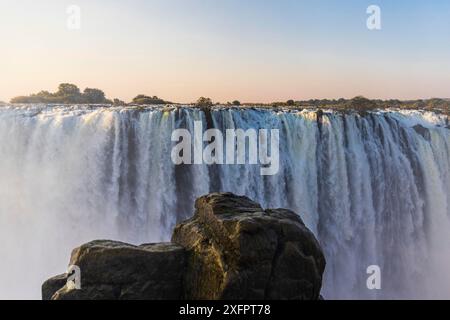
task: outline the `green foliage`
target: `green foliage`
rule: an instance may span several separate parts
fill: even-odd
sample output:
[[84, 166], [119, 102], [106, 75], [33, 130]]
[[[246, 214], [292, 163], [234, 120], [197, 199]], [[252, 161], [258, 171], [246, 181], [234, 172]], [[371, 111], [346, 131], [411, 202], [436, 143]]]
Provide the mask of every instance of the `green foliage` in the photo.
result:
[[58, 86], [58, 90], [56, 93], [57, 96], [75, 96], [80, 95], [80, 90], [76, 85], [67, 83], [63, 83]]
[[294, 106], [295, 104], [294, 100], [288, 100], [286, 103], [287, 106]]
[[104, 101], [106, 100], [104, 92], [102, 90], [96, 89], [86, 88], [83, 93], [84, 100], [88, 103], [98, 103], [98, 101]]
[[132, 101], [133, 104], [144, 105], [153, 105], [166, 104], [167, 102], [162, 99], [161, 99], [156, 96], [151, 97], [151, 96], [144, 95], [140, 94], [141, 95], [136, 96]]
[[115, 98], [113, 101], [113, 105], [116, 106], [125, 106], [126, 104], [125, 102], [119, 99]]
[[400, 100], [396, 99], [384, 100], [372, 100], [361, 96], [358, 96], [350, 100], [341, 98], [337, 100], [321, 99], [317, 99], [305, 101], [300, 101], [296, 102], [296, 106], [308, 108], [312, 107], [322, 109], [329, 109], [346, 111], [347, 110], [355, 110], [364, 112], [376, 109], [396, 108], [401, 109], [410, 109], [431, 110], [441, 112], [446, 114], [450, 114], [450, 99], [438, 99], [438, 98], [426, 100]]
[[[299, 101], [289, 100], [285, 102], [275, 102], [271, 104], [266, 104], [265, 106], [276, 108], [284, 107], [330, 109], [346, 111], [347, 110], [355, 110], [363, 112], [376, 109], [394, 108], [405, 109], [417, 109], [438, 111], [450, 115], [450, 99], [444, 99], [436, 98], [425, 100], [409, 100], [403, 101], [395, 99], [385, 100], [374, 100], [368, 99], [362, 96], [358, 96], [352, 99], [313, 99], [305, 101]], [[112, 104], [116, 106], [124, 106], [128, 104], [123, 101], [118, 99], [108, 100], [102, 90], [93, 88], [86, 88], [82, 93], [76, 85], [68, 83], [63, 83], [58, 86], [57, 92], [42, 91], [28, 96], [21, 96], [11, 99], [11, 103], [76, 104]], [[137, 96], [132, 100], [132, 104], [139, 105], [152, 105], [171, 104], [166, 101], [155, 96], [149, 96], [141, 94]], [[210, 98], [200, 97], [195, 104], [197, 107], [206, 108], [210, 107], [214, 104]], [[227, 102], [227, 105], [240, 106], [240, 101]], [[264, 106], [264, 104], [257, 104], [246, 103], [245, 106]]]
[[36, 94], [32, 94], [28, 96], [22, 96], [16, 97], [11, 100], [11, 103], [43, 103], [48, 104], [52, 103], [71, 104], [81, 104], [85, 103], [92, 104], [109, 104], [112, 102], [106, 98], [103, 91], [98, 89], [86, 88], [82, 94], [79, 89], [76, 85], [67, 83], [63, 83], [58, 86], [58, 91], [54, 93], [51, 93], [47, 91], [42, 91]]
[[88, 101], [84, 101], [84, 98], [80, 92], [80, 89], [75, 85], [67, 83], [64, 83], [59, 85], [58, 90], [54, 95], [54, 97], [59, 97], [58, 102], [61, 101], [61, 103], [89, 103]]
[[195, 105], [198, 107], [211, 107], [213, 104], [212, 100], [209, 98], [204, 97], [200, 97], [197, 101]]
[[362, 111], [370, 110], [378, 108], [377, 107], [377, 103], [362, 96], [357, 96], [349, 101], [349, 107], [352, 109]]

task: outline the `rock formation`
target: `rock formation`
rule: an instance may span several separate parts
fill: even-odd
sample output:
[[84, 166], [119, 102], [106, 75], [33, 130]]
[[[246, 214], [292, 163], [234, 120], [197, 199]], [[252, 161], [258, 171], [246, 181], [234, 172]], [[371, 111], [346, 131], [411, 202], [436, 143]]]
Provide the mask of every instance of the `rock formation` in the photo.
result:
[[177, 245], [165, 243], [136, 246], [119, 242], [109, 241], [93, 241], [73, 250], [69, 264], [77, 266], [81, 269], [81, 290], [72, 289], [66, 285], [67, 275], [61, 275], [46, 281], [42, 287], [42, 293], [43, 299], [99, 299], [103, 300], [120, 299], [137, 300], [141, 299], [152, 300], [175, 300], [181, 298], [182, 286], [182, 279], [185, 262], [185, 250]]
[[144, 299], [149, 300], [164, 299], [238, 299], [319, 299], [325, 260], [318, 242], [312, 233], [307, 229], [299, 216], [289, 210], [281, 209], [264, 210], [256, 203], [247, 198], [227, 193], [207, 195], [196, 200], [194, 217], [177, 225], [173, 234], [172, 243], [150, 244], [138, 246], [112, 241], [94, 241], [73, 250], [70, 263], [79, 267], [81, 271], [81, 290], [67, 285], [67, 275], [61, 275], [47, 280], [42, 287], [42, 299]]

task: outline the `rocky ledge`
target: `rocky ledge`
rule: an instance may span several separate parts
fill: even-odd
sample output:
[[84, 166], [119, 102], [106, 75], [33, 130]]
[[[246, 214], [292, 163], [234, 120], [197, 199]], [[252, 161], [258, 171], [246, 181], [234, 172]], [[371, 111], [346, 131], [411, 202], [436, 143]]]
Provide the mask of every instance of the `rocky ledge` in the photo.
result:
[[42, 285], [42, 297], [47, 300], [80, 299], [143, 299], [147, 300], [206, 299], [210, 300], [275, 299], [291, 299], [312, 300], [319, 299], [325, 262], [324, 256], [318, 242], [312, 233], [306, 227], [299, 216], [291, 211], [283, 209], [262, 209], [260, 205], [247, 198], [227, 193], [207, 195], [196, 200], [194, 217], [181, 223], [175, 227], [171, 243], [147, 244], [138, 246], [112, 241], [94, 241], [73, 250], [69, 265], [79, 267], [81, 289], [77, 289], [68, 279], [68, 274], [59, 275], [48, 280]]

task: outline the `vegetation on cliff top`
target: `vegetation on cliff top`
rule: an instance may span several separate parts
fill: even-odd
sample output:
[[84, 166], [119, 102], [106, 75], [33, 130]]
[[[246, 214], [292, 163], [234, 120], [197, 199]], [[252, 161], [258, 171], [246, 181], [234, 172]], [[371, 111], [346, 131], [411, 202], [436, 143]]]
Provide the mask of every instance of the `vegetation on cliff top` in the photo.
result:
[[282, 103], [273, 103], [272, 107], [315, 108], [322, 109], [345, 110], [370, 111], [370, 110], [391, 108], [406, 109], [427, 110], [440, 111], [450, 116], [450, 99], [443, 99], [437, 98], [422, 100], [401, 100], [393, 99], [389, 100], [373, 99], [368, 99], [362, 96], [358, 96], [352, 99], [335, 99], [331, 100], [327, 99], [313, 99], [305, 101], [295, 101], [292, 105], [292, 100]]
[[53, 103], [84, 104], [82, 103], [93, 104], [113, 104], [113, 101], [106, 98], [104, 93], [101, 89], [87, 88], [82, 92], [80, 90], [76, 85], [67, 83], [63, 83], [59, 85], [57, 92], [52, 93], [47, 91], [41, 91], [36, 94], [32, 94], [28, 96], [22, 96], [16, 97], [11, 100], [11, 103], [46, 103], [48, 104]]
[[[224, 104], [231, 106], [242, 106], [252, 107], [256, 106], [277, 108], [281, 107], [288, 108], [311, 108], [326, 109], [367, 111], [377, 109], [393, 108], [430, 110], [439, 111], [449, 115], [450, 113], [450, 99], [443, 99], [437, 98], [422, 100], [382, 100], [378, 99], [374, 100], [368, 99], [362, 96], [358, 96], [352, 99], [314, 99], [302, 101], [289, 100], [285, 102], [275, 102], [270, 104], [254, 103], [242, 103], [237, 100]], [[62, 104], [107, 104], [120, 106], [131, 105], [152, 105], [173, 104], [159, 97], [150, 95], [138, 94], [129, 104], [117, 98], [112, 100], [106, 98], [105, 94], [102, 90], [93, 88], [86, 88], [82, 93], [76, 85], [67, 83], [59, 84], [58, 90], [53, 93], [46, 91], [42, 91], [36, 94], [32, 94], [28, 96], [20, 96], [12, 99], [10, 103], [29, 103]], [[214, 103], [210, 98], [204, 97], [200, 97], [193, 105], [197, 107], [206, 108], [216, 105], [222, 105], [218, 102]]]
[[[68, 83], [63, 83], [58, 86], [58, 90], [53, 93], [46, 91], [41, 91], [38, 93], [25, 96], [19, 96], [11, 99], [11, 103], [33, 103], [56, 104], [100, 104], [123, 105], [127, 105], [127, 103], [117, 98], [112, 100], [106, 98], [105, 94], [102, 90], [93, 88], [86, 88], [82, 93], [76, 85]], [[171, 103], [161, 99], [156, 96], [149, 96], [141, 94], [133, 99], [129, 104], [145, 105], [166, 104]]]
[[211, 99], [210, 98], [200, 97], [197, 101], [195, 105], [202, 108], [209, 107], [213, 106], [213, 103]]
[[141, 94], [137, 96], [132, 100], [131, 104], [146, 105], [155, 105], [166, 104], [170, 104], [170, 102], [167, 102], [162, 99], [161, 99], [156, 96], [152, 96], [152, 97], [145, 95]]

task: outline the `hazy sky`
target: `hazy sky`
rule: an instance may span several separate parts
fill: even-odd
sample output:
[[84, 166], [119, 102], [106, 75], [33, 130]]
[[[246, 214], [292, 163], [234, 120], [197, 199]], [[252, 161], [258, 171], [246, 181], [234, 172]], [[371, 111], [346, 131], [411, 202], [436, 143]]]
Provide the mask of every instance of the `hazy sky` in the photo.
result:
[[[177, 102], [190, 102], [203, 95], [222, 102], [237, 99], [248, 102], [270, 102], [274, 100], [352, 97], [361, 94], [371, 98], [387, 98], [450, 97], [450, 1], [382, 0], [309, 0], [129, 0], [125, 1], [105, 0], [0, 0], [0, 100], [7, 101], [14, 96], [27, 94], [43, 90], [55, 91], [60, 82], [76, 83], [82, 90], [87, 86], [103, 89], [109, 98], [117, 97], [128, 101], [139, 93], [154, 95]], [[381, 7], [382, 31], [371, 31], [366, 28], [367, 7], [373, 3]], [[67, 7], [73, 3], [81, 8], [81, 30], [67, 29]]]

